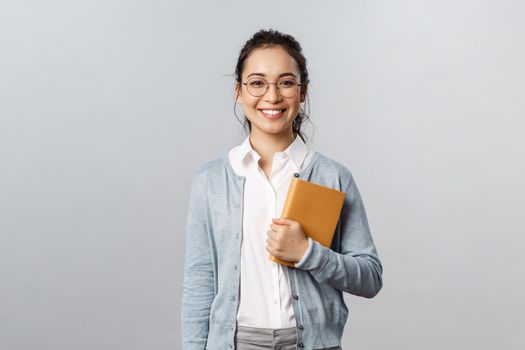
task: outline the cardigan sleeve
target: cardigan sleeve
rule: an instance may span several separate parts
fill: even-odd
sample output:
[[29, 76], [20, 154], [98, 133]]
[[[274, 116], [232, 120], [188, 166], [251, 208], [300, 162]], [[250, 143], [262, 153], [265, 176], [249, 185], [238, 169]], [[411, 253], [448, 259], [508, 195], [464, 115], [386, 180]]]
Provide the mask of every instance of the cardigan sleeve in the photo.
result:
[[303, 263], [307, 258], [310, 254], [313, 243], [313, 239], [310, 237], [307, 238], [308, 242], [308, 247], [303, 256], [300, 260], [294, 264], [294, 267], [298, 268], [302, 267]]
[[340, 218], [341, 253], [336, 252], [314, 240], [309, 254], [298, 268], [306, 270], [320, 283], [326, 283], [337, 289], [351, 294], [368, 298], [374, 297], [382, 287], [382, 265], [379, 259], [374, 242], [371, 235], [365, 210], [360, 193], [351, 174], [350, 179], [345, 191], [346, 193]]
[[184, 270], [183, 292], [181, 312], [181, 334], [183, 350], [204, 350], [207, 342], [209, 327], [210, 308], [215, 295], [215, 280], [211, 255], [210, 243], [208, 237], [209, 230], [206, 200], [205, 183], [205, 175], [199, 171], [193, 178], [192, 183], [188, 209], [186, 231], [186, 244]]

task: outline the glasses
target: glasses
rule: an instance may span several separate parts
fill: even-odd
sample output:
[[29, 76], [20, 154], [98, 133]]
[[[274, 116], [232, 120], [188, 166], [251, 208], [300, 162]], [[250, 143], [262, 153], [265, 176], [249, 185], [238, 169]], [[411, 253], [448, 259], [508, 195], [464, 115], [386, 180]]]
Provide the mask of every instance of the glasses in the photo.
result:
[[245, 85], [249, 94], [255, 97], [259, 97], [264, 95], [267, 91], [270, 84], [276, 84], [277, 87], [281, 96], [286, 97], [292, 97], [296, 95], [299, 90], [299, 86], [302, 84], [297, 82], [294, 78], [287, 78], [283, 79], [276, 83], [268, 83], [265, 79], [258, 77], [254, 77], [241, 84]]

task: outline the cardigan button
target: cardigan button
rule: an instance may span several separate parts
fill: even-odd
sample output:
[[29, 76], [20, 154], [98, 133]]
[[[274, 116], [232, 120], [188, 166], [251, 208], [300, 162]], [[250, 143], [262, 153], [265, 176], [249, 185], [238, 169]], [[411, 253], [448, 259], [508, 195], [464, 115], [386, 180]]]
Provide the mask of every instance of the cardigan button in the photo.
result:
[[297, 173], [294, 173], [294, 176], [297, 178], [301, 176]]
[[301, 324], [298, 328], [302, 331], [303, 330], [304, 330], [303, 324], [302, 326]]
[[303, 343], [299, 343], [298, 345], [301, 349], [302, 348], [304, 347]]
[[297, 300], [300, 298], [296, 295], [295, 295], [292, 297], [296, 300]]

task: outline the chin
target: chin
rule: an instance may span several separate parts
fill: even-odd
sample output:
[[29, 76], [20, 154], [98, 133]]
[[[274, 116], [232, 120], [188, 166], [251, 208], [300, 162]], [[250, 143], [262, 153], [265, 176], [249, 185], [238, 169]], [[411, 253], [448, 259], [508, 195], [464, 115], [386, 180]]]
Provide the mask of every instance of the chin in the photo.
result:
[[[257, 130], [258, 128], [260, 132], [271, 135], [279, 135], [288, 131], [291, 127], [291, 125], [290, 126], [286, 126], [266, 127], [262, 127], [256, 126]], [[253, 128], [253, 123], [252, 126]]]

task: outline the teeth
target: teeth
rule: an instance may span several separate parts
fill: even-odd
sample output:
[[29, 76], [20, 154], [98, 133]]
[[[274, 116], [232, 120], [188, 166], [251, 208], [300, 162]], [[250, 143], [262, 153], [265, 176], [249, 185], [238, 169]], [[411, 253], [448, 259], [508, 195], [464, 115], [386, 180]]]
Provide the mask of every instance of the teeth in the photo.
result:
[[262, 109], [263, 113], [271, 115], [276, 115], [280, 113], [281, 113], [282, 110], [278, 109], [280, 110], [265, 110], [267, 109], [263, 110]]

